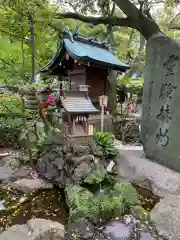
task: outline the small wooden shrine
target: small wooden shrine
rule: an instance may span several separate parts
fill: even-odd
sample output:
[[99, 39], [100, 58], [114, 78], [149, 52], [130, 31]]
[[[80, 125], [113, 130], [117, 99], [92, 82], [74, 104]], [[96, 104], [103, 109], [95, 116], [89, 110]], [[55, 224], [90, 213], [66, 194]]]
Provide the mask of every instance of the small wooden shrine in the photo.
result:
[[[63, 107], [68, 115], [69, 128], [70, 132], [76, 133], [79, 125], [84, 126], [84, 130], [86, 133], [88, 124], [87, 122], [88, 116], [94, 113], [98, 114], [99, 104], [99, 96], [103, 95], [107, 95], [108, 79], [108, 71], [115, 70], [123, 72], [130, 67], [115, 57], [112, 53], [110, 47], [107, 42], [101, 42], [92, 38], [83, 37], [76, 32], [72, 33], [68, 30], [63, 31], [63, 37], [61, 45], [53, 59], [44, 67], [40, 71], [42, 76], [47, 75], [58, 76], [60, 83], [60, 99]], [[89, 86], [89, 91], [79, 91], [79, 86]]]
[[89, 126], [88, 119], [90, 114], [97, 113], [99, 112], [93, 105], [88, 95], [87, 91], [78, 90], [80, 91], [75, 91], [71, 90], [73, 91], [63, 91], [61, 96], [60, 97], [62, 105], [66, 112], [66, 114], [63, 120], [67, 123], [66, 132], [67, 135], [77, 136], [81, 135], [79, 136], [89, 135]]

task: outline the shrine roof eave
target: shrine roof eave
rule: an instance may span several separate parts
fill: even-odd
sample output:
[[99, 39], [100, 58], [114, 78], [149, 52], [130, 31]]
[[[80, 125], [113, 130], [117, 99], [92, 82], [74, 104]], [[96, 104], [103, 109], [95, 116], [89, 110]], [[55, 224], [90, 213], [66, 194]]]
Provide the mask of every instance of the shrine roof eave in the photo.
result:
[[90, 63], [100, 65], [106, 67], [110, 69], [115, 70], [125, 71], [131, 67], [127, 64], [121, 61], [109, 51], [106, 49], [95, 46], [77, 41], [74, 40], [72, 43], [72, 41], [68, 39], [64, 39], [62, 47], [59, 50], [50, 62], [39, 71], [41, 73], [49, 72], [49, 74], [53, 74], [54, 70], [55, 72], [57, 67], [58, 68], [65, 56], [65, 52], [67, 51], [72, 58], [76, 60], [86, 61]]
[[95, 111], [92, 110], [88, 111], [90, 110], [79, 109], [81, 108], [77, 109], [73, 109], [75, 110], [71, 109], [72, 110], [67, 109], [64, 108], [66, 112], [73, 115], [74, 114], [75, 115], [80, 114], [87, 115], [91, 114], [95, 114], [99, 113], [99, 110], [93, 110]]
[[63, 45], [57, 52], [54, 56], [44, 67], [39, 70], [39, 73], [47, 73], [47, 71], [50, 75], [51, 73], [53, 74], [59, 66], [59, 65], [63, 59], [64, 57], [65, 51], [66, 51]]
[[70, 39], [64, 39], [64, 44], [65, 48], [72, 58], [79, 60], [83, 60], [100, 65], [105, 66], [112, 69], [117, 70], [124, 70], [124, 71], [130, 68], [131, 67], [127, 64], [121, 61], [114, 55], [108, 50], [104, 48], [91, 45], [92, 44], [86, 44], [82, 42], [76, 41], [74, 39], [73, 43]]
[[84, 92], [69, 92], [68, 97], [67, 95], [65, 99], [63, 96], [60, 96], [61, 102], [63, 107], [65, 111], [71, 114], [90, 114], [97, 113], [100, 111], [94, 107], [92, 103], [90, 98], [88, 97], [89, 98], [84, 97]]

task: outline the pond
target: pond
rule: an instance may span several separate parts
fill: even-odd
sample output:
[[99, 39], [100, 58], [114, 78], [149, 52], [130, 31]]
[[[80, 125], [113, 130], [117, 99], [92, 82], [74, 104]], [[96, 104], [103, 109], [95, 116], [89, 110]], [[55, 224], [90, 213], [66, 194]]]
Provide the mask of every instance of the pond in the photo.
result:
[[[26, 223], [29, 219], [34, 218], [41, 218], [59, 222], [65, 225], [68, 223], [68, 209], [65, 200], [64, 192], [57, 187], [47, 190], [41, 190], [33, 192], [30, 194], [24, 194], [19, 192], [12, 189], [7, 185], [0, 185], [0, 201], [4, 200], [6, 209], [0, 212], [0, 232], [11, 226], [15, 224], [22, 224]], [[160, 199], [159, 197], [153, 194], [150, 191], [133, 184], [137, 191], [139, 195], [139, 199], [143, 208], [150, 211]]]
[[138, 194], [139, 199], [141, 203], [141, 205], [145, 210], [150, 211], [151, 211], [160, 200], [161, 198], [158, 196], [154, 194], [149, 190], [132, 183], [133, 186], [135, 187]]
[[0, 226], [2, 231], [6, 229], [6, 228], [15, 224], [22, 224], [26, 223], [28, 219], [35, 218], [41, 218], [59, 222], [66, 226], [68, 219], [68, 210], [65, 202], [65, 198], [62, 191], [55, 187], [53, 189], [36, 191], [29, 194], [23, 194], [19, 192], [13, 190], [9, 187], [0, 185], [0, 200], [4, 200], [6, 209], [0, 212]]

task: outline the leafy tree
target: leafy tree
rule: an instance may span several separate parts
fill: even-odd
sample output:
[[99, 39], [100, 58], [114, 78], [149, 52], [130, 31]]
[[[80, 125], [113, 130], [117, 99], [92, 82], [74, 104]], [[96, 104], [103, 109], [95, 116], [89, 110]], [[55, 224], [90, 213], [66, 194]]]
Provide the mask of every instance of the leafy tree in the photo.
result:
[[[25, 0], [19, 1], [4, 0], [0, 7], [0, 11], [2, 14], [2, 18], [0, 24], [0, 43], [2, 51], [0, 55], [0, 76], [1, 82], [3, 81], [7, 84], [21, 84], [27, 82], [31, 80], [30, 73], [35, 76], [35, 70], [40, 68], [40, 66], [44, 65], [52, 56], [57, 46], [56, 40], [57, 38], [57, 33], [61, 28], [60, 24], [56, 26], [56, 21], [52, 21], [54, 8], [50, 6], [47, 2], [39, 1], [34, 1], [27, 5]], [[32, 38], [32, 30], [34, 35]]]
[[[87, 23], [91, 23], [95, 25], [102, 24], [115, 26], [128, 27], [138, 30], [145, 38], [146, 40], [154, 34], [154, 33], [161, 32], [160, 26], [154, 21], [151, 15], [150, 11], [152, 6], [156, 4], [163, 3], [168, 8], [172, 8], [179, 4], [179, 1], [171, 0], [158, 1], [154, 0], [140, 0], [136, 1], [124, 0], [112, 0], [112, 4], [115, 3], [116, 7], [116, 16], [106, 16], [108, 17], [100, 16], [95, 17], [89, 16], [83, 16], [82, 11], [76, 12], [71, 12], [59, 13], [55, 16], [58, 18], [73, 18]], [[87, 6], [91, 5], [97, 6], [97, 1], [93, 1], [93, 0], [89, 1], [83, 0], [78, 2]], [[100, 1], [103, 8], [105, 7], [104, 4], [106, 4], [106, 0], [101, 0], [103, 1], [97, 0]]]

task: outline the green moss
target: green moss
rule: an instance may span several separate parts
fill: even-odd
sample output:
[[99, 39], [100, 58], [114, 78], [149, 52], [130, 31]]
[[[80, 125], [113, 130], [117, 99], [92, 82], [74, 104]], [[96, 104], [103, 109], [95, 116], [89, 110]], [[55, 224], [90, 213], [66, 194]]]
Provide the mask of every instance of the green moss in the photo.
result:
[[106, 174], [106, 170], [101, 168], [102, 169], [97, 169], [93, 171], [91, 171], [89, 175], [84, 179], [84, 182], [90, 184], [97, 184], [101, 182], [105, 179]]
[[[126, 182], [119, 182], [118, 180], [110, 190], [109, 187], [103, 189], [100, 187], [98, 191], [94, 194], [85, 188], [78, 185], [69, 185], [66, 189], [67, 196], [68, 200], [68, 204], [70, 208], [70, 216], [71, 220], [75, 220], [89, 216], [93, 216], [95, 215], [101, 218], [104, 217], [117, 216], [116, 212], [121, 216], [133, 205], [138, 204], [138, 196], [136, 190], [132, 187], [130, 183]], [[94, 182], [94, 177], [93, 180]]]
[[93, 194], [89, 191], [88, 190], [77, 185], [69, 185], [66, 189], [67, 196], [69, 208], [70, 208], [70, 218], [74, 220], [75, 219], [85, 218], [86, 217], [92, 215], [98, 215], [99, 209], [99, 204]]
[[123, 202], [127, 204], [127, 206], [131, 206], [137, 204], [138, 202], [138, 195], [135, 188], [130, 184], [132, 183], [127, 182], [117, 181], [114, 186], [114, 190], [115, 190], [120, 193], [123, 198]]

